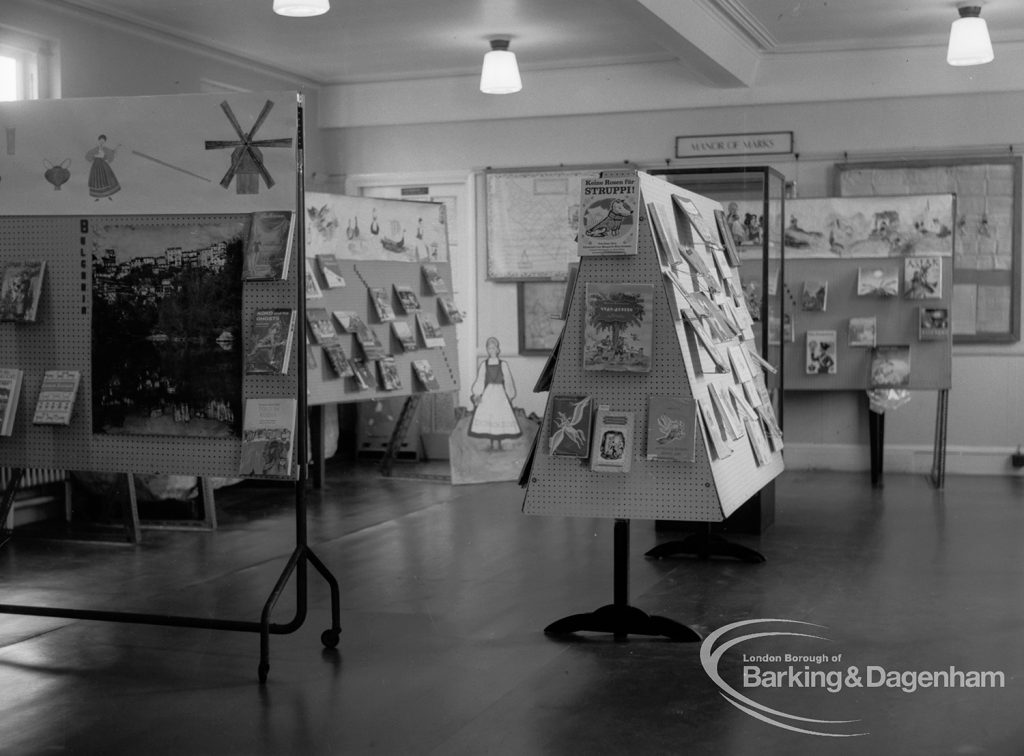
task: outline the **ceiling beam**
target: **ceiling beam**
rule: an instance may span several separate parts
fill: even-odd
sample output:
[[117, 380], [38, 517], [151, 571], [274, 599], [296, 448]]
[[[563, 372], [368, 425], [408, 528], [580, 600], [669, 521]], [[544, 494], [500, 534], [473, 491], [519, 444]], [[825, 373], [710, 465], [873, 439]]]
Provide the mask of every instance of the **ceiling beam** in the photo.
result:
[[711, 85], [719, 87], [749, 87], [754, 85], [760, 60], [759, 51], [721, 14], [713, 12], [705, 0], [636, 0], [639, 20], [667, 51], [674, 55], [681, 65], [699, 75]]

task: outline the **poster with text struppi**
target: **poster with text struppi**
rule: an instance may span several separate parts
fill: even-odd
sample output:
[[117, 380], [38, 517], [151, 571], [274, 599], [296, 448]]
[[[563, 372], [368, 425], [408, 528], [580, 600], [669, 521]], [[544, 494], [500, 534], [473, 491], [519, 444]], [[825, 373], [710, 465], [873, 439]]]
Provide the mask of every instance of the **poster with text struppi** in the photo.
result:
[[580, 256], [620, 256], [637, 254], [637, 231], [638, 225], [636, 215], [639, 205], [639, 186], [636, 172], [623, 173], [607, 172], [595, 178], [583, 178], [581, 186], [581, 211], [579, 217], [578, 240], [578, 252]]

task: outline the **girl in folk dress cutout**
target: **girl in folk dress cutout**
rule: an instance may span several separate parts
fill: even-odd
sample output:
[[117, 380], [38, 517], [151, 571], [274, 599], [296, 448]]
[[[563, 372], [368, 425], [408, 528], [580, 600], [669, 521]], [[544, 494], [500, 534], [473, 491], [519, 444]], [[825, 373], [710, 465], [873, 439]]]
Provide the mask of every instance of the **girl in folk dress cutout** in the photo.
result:
[[490, 449], [501, 449], [501, 440], [521, 437], [522, 433], [512, 405], [516, 391], [509, 364], [500, 358], [500, 344], [497, 338], [491, 337], [484, 343], [488, 356], [480, 362], [476, 379], [470, 391], [474, 407], [468, 431], [470, 437], [490, 439]]
[[118, 181], [110, 165], [116, 154], [117, 148], [110, 148], [106, 146], [107, 139], [106, 135], [100, 134], [97, 140], [97, 145], [86, 153], [86, 158], [91, 164], [88, 180], [89, 194], [97, 201], [105, 196], [109, 199], [121, 189]]

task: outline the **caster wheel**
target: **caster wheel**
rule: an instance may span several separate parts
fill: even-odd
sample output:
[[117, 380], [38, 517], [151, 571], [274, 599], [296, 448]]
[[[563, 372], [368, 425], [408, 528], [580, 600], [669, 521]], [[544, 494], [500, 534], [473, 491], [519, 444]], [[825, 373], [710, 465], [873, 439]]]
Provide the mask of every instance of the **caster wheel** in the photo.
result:
[[340, 640], [340, 630], [328, 629], [321, 634], [321, 641], [324, 647], [330, 649], [337, 647]]
[[269, 663], [260, 663], [258, 667], [258, 678], [260, 683], [263, 684], [266, 682], [268, 676], [269, 670]]

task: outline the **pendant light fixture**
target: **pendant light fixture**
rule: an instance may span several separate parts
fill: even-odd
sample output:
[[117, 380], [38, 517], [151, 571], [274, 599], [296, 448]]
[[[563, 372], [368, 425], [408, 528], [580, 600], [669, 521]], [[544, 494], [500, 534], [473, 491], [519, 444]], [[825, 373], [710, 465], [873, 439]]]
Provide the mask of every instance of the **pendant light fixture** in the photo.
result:
[[481, 73], [480, 86], [480, 91], [486, 94], [506, 94], [518, 92], [523, 88], [515, 54], [509, 51], [509, 39], [492, 39], [490, 43], [492, 49], [485, 54]]
[[329, 0], [273, 0], [273, 11], [280, 15], [292, 17], [308, 17], [321, 15], [328, 12], [330, 8]]
[[954, 66], [967, 66], [985, 64], [995, 59], [986, 21], [980, 17], [981, 6], [969, 5], [958, 7], [959, 17], [952, 23], [947, 54], [947, 62]]

